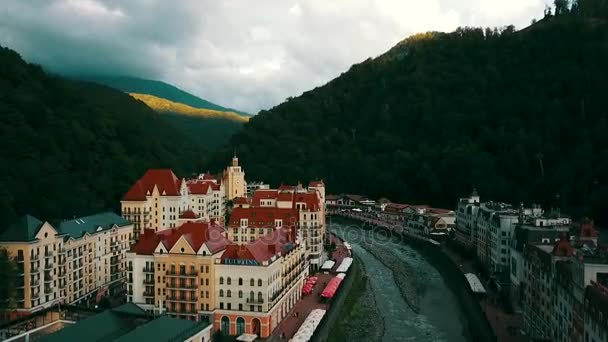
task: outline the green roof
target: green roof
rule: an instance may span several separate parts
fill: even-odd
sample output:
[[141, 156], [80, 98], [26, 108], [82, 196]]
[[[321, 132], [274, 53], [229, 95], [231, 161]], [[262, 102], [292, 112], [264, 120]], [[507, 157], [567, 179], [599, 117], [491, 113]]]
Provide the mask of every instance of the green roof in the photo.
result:
[[177, 340], [184, 340], [189, 337], [202, 330], [210, 324], [207, 322], [199, 323], [183, 319], [177, 319], [166, 316], [162, 316], [141, 326], [115, 340], [117, 342], [139, 341], [154, 342], [163, 342]]
[[111, 310], [108, 310], [101, 313], [76, 323], [54, 333], [41, 338], [41, 341], [47, 342], [84, 341], [111, 341], [136, 328], [132, 320], [127, 320]]
[[104, 230], [109, 229], [116, 225], [120, 227], [130, 224], [127, 220], [116, 214], [111, 212], [102, 213], [93, 215], [62, 222], [59, 224], [58, 231], [62, 234], [67, 234], [74, 238], [80, 238], [86, 231], [90, 234], [95, 233], [100, 226]]
[[131, 302], [129, 302], [117, 307], [112, 309], [113, 313], [114, 312], [137, 315], [147, 315], [147, 312], [137, 305]]
[[29, 215], [25, 215], [12, 225], [8, 227], [6, 231], [0, 235], [0, 241], [29, 241], [34, 240], [36, 235], [43, 224], [43, 222], [34, 217]]

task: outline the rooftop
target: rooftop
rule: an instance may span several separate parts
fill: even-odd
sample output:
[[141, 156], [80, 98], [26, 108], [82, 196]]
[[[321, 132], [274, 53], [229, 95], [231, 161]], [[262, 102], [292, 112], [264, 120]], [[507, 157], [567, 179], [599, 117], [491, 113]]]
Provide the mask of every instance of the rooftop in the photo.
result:
[[225, 248], [231, 242], [225, 237], [223, 227], [217, 225], [212, 223], [202, 222], [188, 222], [176, 228], [156, 232], [152, 230], [145, 230], [136, 243], [131, 248], [131, 252], [139, 254], [152, 255], [161, 242], [167, 250], [170, 250], [182, 236], [196, 254], [204, 243], [211, 253], [215, 253]]
[[67, 234], [74, 238], [78, 238], [87, 233], [92, 234], [98, 231], [110, 229], [115, 226], [121, 227], [132, 224], [131, 223], [115, 213], [109, 212], [106, 212], [62, 222], [58, 225], [58, 230], [60, 234]]
[[138, 180], [135, 183], [122, 198], [123, 201], [144, 201], [148, 195], [152, 193], [155, 187], [156, 187], [161, 195], [168, 196], [179, 196], [180, 194], [181, 180], [169, 169], [150, 169]]
[[43, 224], [43, 222], [34, 217], [30, 215], [26, 215], [21, 217], [18, 221], [8, 227], [0, 236], [0, 241], [29, 241], [34, 240], [36, 235]]

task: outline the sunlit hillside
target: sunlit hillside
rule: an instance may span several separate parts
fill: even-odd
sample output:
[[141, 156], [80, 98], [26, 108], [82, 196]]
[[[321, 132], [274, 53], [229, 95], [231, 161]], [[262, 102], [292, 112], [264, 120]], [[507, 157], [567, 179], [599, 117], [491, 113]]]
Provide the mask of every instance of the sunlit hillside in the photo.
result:
[[175, 102], [162, 98], [157, 97], [152, 95], [136, 93], [130, 93], [131, 96], [143, 102], [151, 108], [159, 112], [166, 112], [200, 117], [222, 119], [231, 120], [244, 123], [249, 119], [234, 112], [227, 112], [208, 109], [195, 108], [184, 104]]

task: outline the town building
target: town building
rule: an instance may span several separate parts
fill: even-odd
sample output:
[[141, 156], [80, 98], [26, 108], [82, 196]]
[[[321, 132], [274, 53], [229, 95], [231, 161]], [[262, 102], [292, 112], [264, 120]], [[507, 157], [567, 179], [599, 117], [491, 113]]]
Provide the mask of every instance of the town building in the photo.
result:
[[[294, 186], [282, 184], [279, 189], [259, 190], [254, 193], [250, 208], [234, 208], [228, 228], [231, 240], [240, 243], [246, 242], [261, 236], [261, 232], [268, 231], [269, 226], [273, 227], [272, 223], [284, 225], [290, 221], [296, 224], [306, 242], [307, 254], [312, 269], [318, 269], [325, 260], [323, 241], [326, 233], [325, 210], [325, 187], [323, 181], [313, 181], [305, 189], [300, 183]], [[267, 214], [257, 215], [256, 210], [270, 208], [296, 211], [275, 211], [269, 210]], [[261, 225], [248, 230], [239, 224], [251, 225], [251, 223]], [[237, 232], [241, 232], [239, 238], [234, 238]], [[292, 218], [294, 213], [298, 215], [296, 219]], [[241, 233], [248, 232], [246, 237]], [[236, 230], [237, 226], [242, 229]]]
[[227, 228], [227, 235], [230, 241], [239, 244], [245, 244], [256, 240], [270, 233], [279, 228], [286, 227], [297, 227], [299, 217], [298, 210], [289, 208], [263, 207], [235, 207], [232, 211]]
[[[210, 342], [212, 338], [212, 326], [209, 321], [195, 322], [177, 319], [166, 316], [153, 316], [131, 303], [127, 303], [120, 306], [103, 312], [80, 321], [60, 321], [46, 329], [54, 332], [46, 336], [38, 337], [40, 341], [47, 342], [82, 341], [104, 341], [109, 340], [118, 342], [143, 341]], [[23, 338], [26, 342], [29, 336]]]
[[[186, 181], [190, 203], [188, 210], [193, 213], [196, 218], [207, 222], [212, 220], [221, 223], [224, 219], [226, 196], [225, 190], [223, 184], [219, 182], [215, 177], [207, 173], [200, 176], [196, 179]], [[178, 218], [184, 218], [183, 212]], [[193, 216], [189, 212], [187, 215]]]
[[179, 178], [169, 169], [150, 169], [140, 179], [135, 182], [123, 197], [121, 201], [121, 212], [123, 217], [134, 223], [135, 235], [136, 239], [146, 229], [157, 231], [178, 227], [185, 222], [194, 221], [202, 221], [206, 222], [213, 221], [221, 223], [224, 219], [226, 197], [224, 185], [209, 173], [202, 174], [195, 178], [188, 180]]
[[0, 238], [0, 245], [17, 264], [17, 274], [16, 295], [12, 302], [14, 310], [10, 310], [10, 318], [26, 315], [58, 303], [76, 304], [81, 303], [87, 304], [103, 294], [118, 295], [124, 292], [125, 264], [126, 252], [133, 240], [133, 225], [116, 214], [108, 212], [69, 220], [53, 225], [28, 215], [21, 218], [15, 223], [7, 228]]
[[255, 192], [259, 190], [266, 190], [270, 189], [270, 185], [266, 183], [260, 182], [247, 182], [246, 189], [246, 197], [252, 197]]
[[527, 245], [549, 245], [557, 242], [564, 235], [568, 235], [571, 228], [571, 220], [566, 217], [560, 217], [549, 219], [540, 217], [538, 218], [529, 218], [524, 218], [524, 222], [517, 223], [513, 232], [509, 247], [510, 249], [510, 294], [513, 303], [517, 309], [521, 306], [523, 299], [522, 285], [525, 281], [524, 276], [524, 251]]
[[308, 271], [306, 256], [305, 242], [298, 237], [297, 227], [279, 227], [263, 237], [247, 244], [233, 244], [228, 246], [220, 258], [216, 258], [215, 271], [216, 302], [213, 316], [215, 329], [225, 335], [254, 334], [266, 339], [300, 299], [302, 287]]
[[584, 324], [584, 341], [594, 342], [607, 341], [608, 339], [608, 285], [595, 282], [592, 282], [592, 284], [587, 286], [585, 293], [584, 309], [585, 313]]
[[556, 262], [562, 260], [567, 260], [573, 256], [575, 251], [569, 242], [567, 236], [563, 236], [555, 245], [527, 245], [525, 251], [525, 270], [526, 288], [524, 298], [524, 307], [523, 314], [524, 328], [530, 337], [535, 340], [552, 340], [555, 336], [554, 324], [556, 288], [554, 279], [556, 274]]
[[186, 181], [177, 177], [171, 169], [150, 169], [138, 180], [131, 187], [123, 197], [121, 201], [121, 212], [123, 217], [133, 223], [134, 227], [135, 238], [146, 229], [152, 229], [157, 231], [178, 226], [179, 214], [188, 210], [190, 205], [190, 201], [188, 195], [188, 187]]
[[148, 312], [165, 313], [173, 317], [197, 320], [209, 316], [214, 309], [216, 292], [214, 278], [214, 259], [219, 257], [230, 242], [225, 235], [224, 228], [212, 222], [188, 222], [179, 227], [160, 231], [145, 230], [126, 256], [128, 265], [127, 292], [127, 300], [136, 304]]
[[468, 198], [462, 198], [458, 201], [456, 213], [455, 241], [464, 249], [467, 251], [476, 251], [477, 238], [475, 235], [475, 229], [477, 220], [477, 216], [480, 204], [480, 198], [475, 189]]
[[221, 182], [223, 182], [226, 193], [225, 197], [227, 201], [230, 201], [237, 197], [246, 197], [247, 191], [247, 184], [245, 180], [245, 172], [239, 164], [237, 156], [235, 155], [232, 160], [231, 165], [226, 168], [223, 173]]
[[435, 208], [410, 206], [408, 206], [416, 211], [412, 213], [406, 210], [406, 217], [405, 226], [410, 233], [421, 235], [433, 235], [435, 236], [446, 235], [455, 228], [456, 217], [454, 212], [450, 210]]

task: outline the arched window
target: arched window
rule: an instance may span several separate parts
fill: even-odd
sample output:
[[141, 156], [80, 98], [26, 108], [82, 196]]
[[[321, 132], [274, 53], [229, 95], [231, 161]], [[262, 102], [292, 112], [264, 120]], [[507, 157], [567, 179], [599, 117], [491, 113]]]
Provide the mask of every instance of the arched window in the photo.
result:
[[227, 277], [227, 285], [231, 285], [231, 278], [229, 277]]
[[239, 336], [245, 333], [245, 321], [242, 317], [238, 317], [236, 321], [236, 335]]
[[261, 287], [262, 285], [262, 279], [258, 279], [258, 286]]
[[219, 282], [220, 285], [223, 285], [224, 283], [224, 278], [222, 277], [220, 277]]
[[238, 283], [238, 285], [241, 285], [239, 286], [243, 285], [243, 279], [241, 278], [239, 278]]
[[227, 290], [227, 297], [231, 297], [231, 290]]
[[228, 317], [224, 316], [221, 320], [221, 328], [220, 328], [222, 335], [229, 335], [230, 333], [230, 320]]
[[250, 286], [254, 286], [255, 285], [255, 281], [252, 277], [252, 279], [250, 279]]
[[223, 289], [220, 289], [219, 294], [220, 297], [223, 297], [224, 296], [224, 292]]
[[263, 297], [262, 292], [258, 292], [258, 302], [261, 303], [263, 302]]
[[240, 289], [238, 292], [238, 298], [242, 298], [243, 297], [243, 293]]
[[249, 296], [251, 301], [253, 301], [255, 297], [254, 296], [254, 292], [252, 291], [250, 291], [250, 296]]

